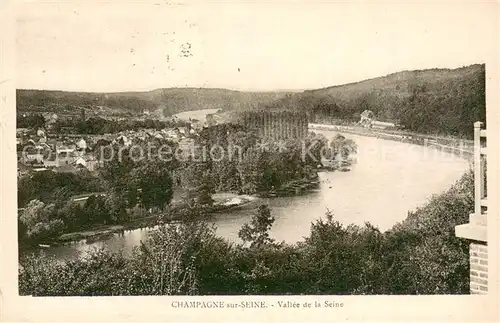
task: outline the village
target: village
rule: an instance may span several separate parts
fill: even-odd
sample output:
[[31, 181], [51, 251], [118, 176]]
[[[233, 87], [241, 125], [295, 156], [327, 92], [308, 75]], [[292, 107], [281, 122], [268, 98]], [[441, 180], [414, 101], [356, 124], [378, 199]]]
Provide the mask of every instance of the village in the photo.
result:
[[[99, 158], [101, 151], [98, 147], [117, 145], [128, 147], [135, 143], [147, 142], [154, 139], [165, 140], [176, 143], [181, 150], [186, 150], [194, 145], [194, 139], [202, 128], [216, 123], [215, 119], [209, 115], [203, 122], [192, 118], [182, 122], [175, 116], [168, 118], [173, 127], [159, 129], [149, 128], [131, 129], [113, 133], [97, 134], [81, 134], [75, 133], [75, 129], [66, 128], [61, 131], [57, 131], [54, 126], [60, 118], [68, 118], [68, 116], [60, 117], [57, 113], [47, 112], [42, 114], [45, 122], [42, 126], [35, 128], [16, 128], [17, 164], [18, 178], [28, 173], [49, 170], [60, 173], [74, 173], [85, 169], [94, 173], [105, 162]], [[142, 117], [136, 117], [134, 121], [145, 121], [145, 117], [149, 117], [149, 112], [145, 110]], [[78, 118], [82, 120], [86, 120], [84, 111], [78, 116], [69, 116], [69, 118]], [[116, 122], [120, 122], [122, 118], [111, 118]]]

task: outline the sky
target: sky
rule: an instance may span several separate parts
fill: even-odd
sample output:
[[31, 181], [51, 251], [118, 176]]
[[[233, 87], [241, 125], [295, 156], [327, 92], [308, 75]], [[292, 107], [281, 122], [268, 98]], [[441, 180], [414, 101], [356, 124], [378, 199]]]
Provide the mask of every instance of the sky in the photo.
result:
[[353, 82], [401, 71], [430, 68], [455, 68], [488, 61], [496, 49], [498, 7], [496, 2], [419, 2], [381, 2], [357, 3], [285, 1], [252, 2], [194, 1], [180, 3], [135, 1], [103, 2], [88, 0], [84, 2], [65, 1], [25, 2], [18, 5], [16, 25], [16, 88], [104, 92], [149, 90], [168, 87], [205, 87], [260, 91], [312, 89]]

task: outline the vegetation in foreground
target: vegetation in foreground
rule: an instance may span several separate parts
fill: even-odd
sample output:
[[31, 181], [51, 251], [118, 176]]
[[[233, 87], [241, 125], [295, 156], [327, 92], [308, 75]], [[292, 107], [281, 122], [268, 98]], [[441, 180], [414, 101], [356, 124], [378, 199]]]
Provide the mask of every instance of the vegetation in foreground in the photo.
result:
[[[192, 221], [175, 225], [165, 225], [156, 230], [146, 242], [135, 249], [132, 257], [128, 258], [102, 250], [90, 253], [84, 259], [61, 262], [38, 255], [31, 255], [20, 260], [19, 289], [21, 295], [53, 296], [76, 295], [193, 295], [347, 294], [466, 294], [469, 290], [468, 244], [454, 236], [454, 226], [466, 222], [468, 215], [473, 209], [473, 176], [469, 171], [445, 193], [433, 197], [429, 203], [408, 214], [408, 218], [384, 233], [368, 223], [363, 226], [342, 226], [329, 211], [325, 218], [312, 223], [309, 237], [294, 245], [276, 242], [268, 234], [274, 220], [267, 206], [261, 206], [253, 219], [239, 231], [244, 244], [231, 244], [216, 235], [213, 228], [200, 221]], [[199, 217], [198, 211], [193, 211], [192, 217]]]

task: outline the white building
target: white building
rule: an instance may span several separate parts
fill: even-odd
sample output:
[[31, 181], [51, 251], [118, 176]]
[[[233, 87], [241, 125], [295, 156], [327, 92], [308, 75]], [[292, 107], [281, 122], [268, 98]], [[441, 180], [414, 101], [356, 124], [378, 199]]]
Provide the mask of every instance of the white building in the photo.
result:
[[396, 127], [395, 123], [385, 122], [373, 120], [371, 124], [371, 128], [378, 129], [391, 129]]
[[45, 131], [42, 129], [38, 129], [37, 132], [37, 136], [40, 137], [45, 137], [46, 135], [45, 136]]
[[84, 150], [87, 149], [87, 144], [86, 142], [83, 138], [79, 140], [76, 145], [77, 145], [78, 149]]

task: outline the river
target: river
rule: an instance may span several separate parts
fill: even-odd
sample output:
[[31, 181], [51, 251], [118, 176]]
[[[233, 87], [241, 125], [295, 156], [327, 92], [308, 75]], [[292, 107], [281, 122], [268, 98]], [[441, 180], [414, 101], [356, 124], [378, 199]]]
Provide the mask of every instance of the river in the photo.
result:
[[[300, 196], [259, 199], [237, 210], [217, 214], [212, 218], [219, 235], [233, 242], [239, 241], [238, 232], [242, 225], [250, 220], [251, 216], [256, 212], [255, 207], [263, 202], [268, 204], [275, 219], [270, 235], [277, 240], [292, 243], [299, 241], [309, 234], [311, 223], [324, 216], [327, 209], [334, 213], [334, 218], [345, 225], [369, 222], [384, 231], [406, 218], [408, 212], [424, 204], [433, 194], [437, 194], [449, 188], [470, 166], [469, 161], [455, 155], [439, 151], [434, 148], [350, 134], [343, 134], [347, 138], [353, 139], [358, 146], [356, 161], [351, 167], [351, 172], [323, 172], [319, 173], [320, 185], [318, 189]], [[66, 259], [77, 257], [89, 249], [105, 247], [113, 251], [121, 251], [127, 254], [148, 235], [149, 229], [136, 229], [120, 234], [115, 234], [105, 240], [91, 243], [81, 241], [45, 249], [47, 254]], [[313, 130], [331, 139], [337, 132]]]

